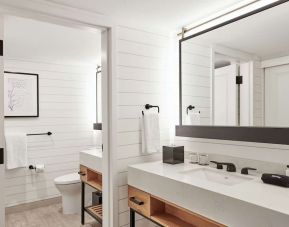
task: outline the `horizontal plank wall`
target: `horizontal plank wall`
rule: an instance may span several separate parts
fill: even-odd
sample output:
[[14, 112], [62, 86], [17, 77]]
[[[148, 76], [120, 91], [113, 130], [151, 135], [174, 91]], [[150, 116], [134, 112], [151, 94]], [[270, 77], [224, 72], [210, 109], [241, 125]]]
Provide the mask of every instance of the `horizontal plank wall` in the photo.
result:
[[258, 61], [252, 61], [250, 65], [251, 75], [255, 75], [251, 79], [251, 84], [252, 82], [253, 86], [251, 86], [252, 91], [250, 91], [251, 97], [251, 110], [252, 117], [250, 118], [254, 121], [252, 123], [251, 121], [251, 125], [258, 126], [264, 126], [265, 119], [265, 106], [264, 102], [265, 94], [265, 87], [264, 89], [265, 84], [265, 80], [264, 69], [261, 68], [261, 63]]
[[46, 168], [44, 173], [35, 174], [35, 172], [24, 168], [13, 170], [6, 170], [6, 179], [5, 190], [6, 206], [11, 206], [34, 201], [55, 197], [60, 195], [54, 185], [53, 178], [69, 173], [77, 172], [79, 164], [79, 151], [91, 146], [95, 143], [93, 136], [92, 124], [95, 113], [95, 70], [93, 66], [81, 67], [15, 60], [5, 60], [5, 70], [39, 74], [40, 118], [5, 118], [5, 130], [22, 130], [28, 133], [46, 132], [50, 131], [54, 134], [51, 136], [30, 136], [27, 138], [28, 144], [28, 152], [29, 164], [44, 163]]
[[[170, 40], [169, 35], [163, 35], [121, 26], [117, 27], [117, 68], [118, 90], [118, 158], [118, 186], [119, 194], [119, 226], [128, 226], [129, 222], [129, 215], [127, 193], [127, 169], [128, 165], [148, 161], [161, 160], [161, 153], [151, 154], [141, 154], [141, 138], [140, 123], [141, 111], [144, 110], [144, 105], [147, 103], [160, 106], [161, 144], [169, 144], [170, 121], [171, 107], [178, 96], [174, 94], [173, 86], [178, 86], [172, 83], [171, 79], [173, 71], [168, 63], [171, 56], [169, 48]], [[148, 221], [139, 218], [138, 226], [148, 226]]]
[[182, 43], [182, 116], [183, 124], [186, 124], [186, 119], [187, 115], [186, 110], [189, 105], [195, 106], [195, 109], [191, 111], [201, 111], [200, 117], [200, 121], [201, 125], [210, 125], [211, 121], [211, 84], [212, 62], [212, 50], [210, 46], [203, 44], [197, 43], [192, 40], [188, 40]]

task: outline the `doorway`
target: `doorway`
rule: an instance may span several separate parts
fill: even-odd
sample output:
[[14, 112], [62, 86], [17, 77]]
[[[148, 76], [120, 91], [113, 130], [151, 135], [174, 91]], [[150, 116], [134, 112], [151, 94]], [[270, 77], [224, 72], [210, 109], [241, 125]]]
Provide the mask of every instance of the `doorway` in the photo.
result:
[[[90, 45], [87, 38], [79, 36], [72, 40], [68, 30], [78, 30], [78, 34], [91, 33], [92, 38], [97, 32], [99, 37], [106, 36], [107, 29], [95, 28], [77, 27], [40, 21], [35, 21], [25, 18], [17, 18], [14, 24], [20, 27], [12, 30], [19, 32], [9, 37], [5, 36], [5, 25], [11, 16], [4, 16], [4, 70], [16, 73], [22, 72], [30, 74], [38, 74], [39, 80], [39, 117], [35, 118], [17, 117], [5, 118], [5, 128], [9, 127], [24, 128], [27, 134], [34, 134], [52, 132], [52, 136], [43, 135], [30, 137], [27, 146], [28, 160], [27, 167], [45, 165], [43, 172], [38, 172], [34, 169], [23, 168], [9, 171], [4, 170], [5, 165], [1, 166], [6, 179], [4, 190], [6, 206], [13, 207], [20, 205], [24, 207], [39, 207], [42, 201], [50, 203], [46, 200], [53, 200], [60, 195], [52, 181], [56, 175], [67, 174], [71, 171], [76, 171], [79, 166], [75, 158], [79, 158], [77, 152], [96, 143], [99, 143], [98, 131], [91, 132], [95, 123], [102, 123], [102, 136], [107, 137], [107, 119], [98, 116], [107, 116], [107, 103], [103, 103], [102, 110], [97, 109], [96, 92], [92, 89], [87, 89], [86, 85], [96, 85], [96, 70], [98, 65], [102, 65], [101, 82], [102, 96], [102, 101], [107, 99], [107, 59], [99, 57], [92, 67], [89, 73], [84, 75], [81, 69], [84, 64], [69, 68], [64, 66], [75, 66], [79, 60], [86, 62], [88, 58], [93, 58], [94, 54], [87, 54], [97, 46]], [[25, 29], [26, 33], [21, 33], [21, 22], [25, 20], [33, 21], [35, 27], [37, 23], [43, 23], [52, 27], [62, 27], [67, 30], [61, 35], [67, 40], [55, 46], [51, 45], [56, 33], [52, 33], [46, 30], [43, 25], [34, 30]], [[9, 41], [13, 37], [22, 38], [20, 47], [14, 49], [10, 58], [5, 58], [5, 49], [9, 51]], [[49, 40], [46, 44], [46, 59], [40, 54], [40, 48], [36, 49], [37, 45], [43, 47], [45, 43], [41, 43], [46, 36]], [[99, 39], [99, 53], [107, 51], [106, 40]], [[34, 31], [43, 37], [42, 39], [31, 41], [31, 35]], [[107, 139], [103, 138], [102, 143], [104, 150], [108, 149]], [[88, 133], [92, 138], [92, 143], [86, 143]], [[75, 48], [75, 40], [82, 45], [80, 49]], [[31, 45], [27, 49], [29, 39], [35, 46], [34, 50]], [[68, 48], [63, 51], [64, 55], [59, 54], [64, 45]], [[24, 55], [18, 53], [31, 54], [32, 58], [29, 59]], [[92, 100], [84, 100], [84, 93], [88, 98], [93, 96]], [[58, 55], [53, 55], [53, 49], [57, 49]], [[76, 146], [75, 141], [83, 141]], [[64, 56], [70, 56], [69, 61], [63, 63], [68, 59]], [[88, 80], [82, 81], [82, 75]], [[82, 48], [86, 49], [85, 53], [81, 52]], [[80, 114], [82, 120], [77, 119]], [[10, 196], [7, 201], [7, 192]], [[103, 186], [108, 189], [108, 184]], [[4, 139], [0, 145], [4, 144]], [[105, 178], [104, 182], [109, 182]], [[71, 136], [74, 132], [75, 137]]]

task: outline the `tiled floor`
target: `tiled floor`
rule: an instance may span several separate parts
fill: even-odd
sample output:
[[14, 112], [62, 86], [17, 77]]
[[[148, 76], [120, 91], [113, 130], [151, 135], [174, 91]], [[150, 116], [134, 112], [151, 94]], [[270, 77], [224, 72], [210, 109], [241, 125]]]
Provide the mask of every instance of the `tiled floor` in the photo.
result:
[[81, 227], [79, 226], [86, 227], [100, 227], [101, 225], [96, 222], [91, 218], [87, 214], [86, 219], [86, 225], [82, 226], [80, 223], [80, 215], [63, 215], [61, 212], [61, 204], [54, 204], [47, 206], [41, 207], [29, 210], [15, 213], [11, 213], [6, 215], [6, 227]]

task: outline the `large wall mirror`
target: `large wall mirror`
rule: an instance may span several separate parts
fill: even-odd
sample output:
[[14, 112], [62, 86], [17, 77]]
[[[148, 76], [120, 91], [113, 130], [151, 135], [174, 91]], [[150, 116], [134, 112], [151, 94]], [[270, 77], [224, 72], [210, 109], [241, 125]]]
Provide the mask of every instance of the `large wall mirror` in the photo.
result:
[[215, 29], [186, 38], [180, 41], [180, 111], [180, 125], [191, 126], [248, 127], [289, 127], [289, 28], [289, 3], [282, 1], [268, 9], [264, 9]]

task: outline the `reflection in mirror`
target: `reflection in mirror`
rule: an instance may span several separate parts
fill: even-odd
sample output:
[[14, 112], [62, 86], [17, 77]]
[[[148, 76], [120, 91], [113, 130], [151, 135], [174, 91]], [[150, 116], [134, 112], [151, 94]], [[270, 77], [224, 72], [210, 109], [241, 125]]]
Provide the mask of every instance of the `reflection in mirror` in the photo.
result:
[[289, 107], [288, 103], [289, 91], [289, 32], [287, 28], [289, 23], [289, 3], [283, 4], [204, 34], [181, 42], [181, 54], [182, 98], [182, 125], [246, 126], [289, 127]]

